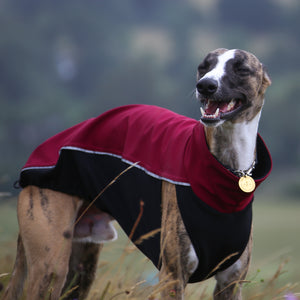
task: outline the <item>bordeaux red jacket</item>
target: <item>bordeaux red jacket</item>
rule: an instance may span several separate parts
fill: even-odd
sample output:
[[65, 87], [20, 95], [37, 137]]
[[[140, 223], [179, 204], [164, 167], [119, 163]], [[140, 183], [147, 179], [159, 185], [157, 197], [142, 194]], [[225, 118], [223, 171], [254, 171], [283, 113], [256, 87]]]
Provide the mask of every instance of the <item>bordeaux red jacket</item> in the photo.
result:
[[[120, 177], [95, 203], [99, 208], [109, 213], [117, 220], [124, 230], [129, 235], [140, 211], [140, 201], [145, 202], [142, 218], [133, 236], [133, 241], [152, 230], [160, 228], [161, 214], [161, 179], [175, 184], [179, 207], [183, 220], [199, 259], [199, 265], [189, 282], [199, 281], [214, 275], [212, 271], [220, 262], [233, 253], [240, 253], [226, 261], [219, 269], [225, 269], [239, 258], [247, 244], [251, 228], [253, 193], [245, 193], [238, 188], [238, 177], [225, 168], [209, 151], [205, 139], [204, 129], [200, 122], [159, 107], [143, 105], [128, 105], [111, 110], [97, 117], [83, 122], [52, 137], [38, 147], [32, 154], [21, 172], [20, 179], [20, 186], [34, 185], [45, 188], [49, 188], [81, 197], [89, 201], [93, 200], [108, 183], [131, 164], [138, 162], [134, 167]], [[257, 163], [253, 175], [257, 187], [269, 175], [272, 166], [271, 157], [262, 139], [258, 135], [257, 142]], [[159, 269], [160, 237], [158, 233], [138, 246]]]

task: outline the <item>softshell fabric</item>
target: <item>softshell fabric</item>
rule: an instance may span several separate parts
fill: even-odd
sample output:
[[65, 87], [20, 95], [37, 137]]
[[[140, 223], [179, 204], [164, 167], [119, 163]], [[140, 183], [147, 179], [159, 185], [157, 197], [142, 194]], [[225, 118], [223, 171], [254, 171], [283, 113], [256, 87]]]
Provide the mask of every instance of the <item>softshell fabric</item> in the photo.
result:
[[[91, 202], [108, 184], [130, 165], [138, 163], [122, 175], [95, 202], [97, 207], [111, 214], [129, 236], [137, 219], [141, 215], [141, 219], [132, 236], [132, 241], [137, 241], [146, 234], [161, 227], [161, 181], [165, 180], [175, 184], [179, 209], [199, 260], [198, 268], [190, 278], [190, 282], [200, 281], [215, 274], [215, 267], [228, 256], [238, 253], [219, 266], [218, 270], [223, 270], [239, 258], [247, 244], [251, 229], [253, 193], [245, 193], [238, 188], [238, 177], [224, 167], [209, 151], [206, 143], [203, 125], [198, 121], [175, 113], [160, 107], [144, 105], [128, 105], [111, 110], [95, 118], [90, 119], [72, 127], [52, 137], [39, 146], [32, 154], [22, 170], [19, 181], [21, 186], [35, 185], [42, 188], [47, 188], [78, 196]], [[257, 186], [266, 179], [271, 170], [272, 164], [270, 155], [262, 139], [257, 136], [257, 164], [253, 174]], [[160, 233], [153, 236], [137, 244], [143, 253], [151, 259], [155, 266], [160, 267]]]

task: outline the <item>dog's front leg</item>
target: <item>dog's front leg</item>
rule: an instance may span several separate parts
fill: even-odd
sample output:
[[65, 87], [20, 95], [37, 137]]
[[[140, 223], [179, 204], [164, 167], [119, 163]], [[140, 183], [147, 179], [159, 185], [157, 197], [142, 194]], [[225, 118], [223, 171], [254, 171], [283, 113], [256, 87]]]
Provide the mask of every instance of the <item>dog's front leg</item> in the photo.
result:
[[163, 289], [162, 295], [162, 299], [174, 299], [179, 300], [184, 299], [184, 289], [192, 272], [197, 268], [198, 260], [194, 254], [193, 248], [189, 237], [185, 229], [179, 210], [177, 203], [176, 190], [174, 185], [167, 182], [162, 182], [162, 217], [161, 240], [161, 256], [162, 266], [160, 272], [160, 283]]
[[20, 232], [24, 247], [28, 270], [28, 278], [27, 299], [34, 300], [49, 299], [54, 300], [59, 299], [66, 278], [71, 251], [74, 223], [81, 202], [78, 198], [50, 190], [42, 189], [33, 186], [29, 186], [21, 192], [18, 202], [18, 217]]
[[250, 263], [252, 247], [252, 231], [250, 237], [250, 238], [247, 246], [240, 258], [231, 266], [227, 269], [221, 272], [217, 273], [215, 277], [217, 282], [214, 293], [214, 300], [242, 300], [242, 284], [247, 274]]

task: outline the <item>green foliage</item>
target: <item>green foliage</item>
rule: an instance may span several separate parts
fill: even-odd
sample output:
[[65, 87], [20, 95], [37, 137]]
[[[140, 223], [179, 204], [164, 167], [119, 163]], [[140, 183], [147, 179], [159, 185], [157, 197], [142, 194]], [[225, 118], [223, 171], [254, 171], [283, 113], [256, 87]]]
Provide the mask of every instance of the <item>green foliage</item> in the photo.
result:
[[254, 52], [267, 66], [274, 83], [268, 94], [262, 120], [261, 132], [267, 141], [278, 167], [286, 166], [299, 167], [299, 127], [297, 123], [299, 111], [299, 87], [298, 83], [300, 62], [298, 52], [300, 39], [298, 31], [299, 25], [299, 6], [297, 0], [281, 1], [270, 0], [266, 1], [218, 1], [202, 0], [144, 1], [136, 0], [84, 1], [77, 0], [71, 1], [3, 0], [0, 7], [0, 143], [0, 191], [12, 191], [11, 185], [17, 178], [18, 172], [30, 153], [37, 145], [48, 137], [63, 129], [115, 106], [132, 103], [145, 103], [163, 106], [195, 118], [199, 117], [198, 105], [191, 95], [195, 85], [196, 67], [207, 52], [217, 47], [240, 48]]

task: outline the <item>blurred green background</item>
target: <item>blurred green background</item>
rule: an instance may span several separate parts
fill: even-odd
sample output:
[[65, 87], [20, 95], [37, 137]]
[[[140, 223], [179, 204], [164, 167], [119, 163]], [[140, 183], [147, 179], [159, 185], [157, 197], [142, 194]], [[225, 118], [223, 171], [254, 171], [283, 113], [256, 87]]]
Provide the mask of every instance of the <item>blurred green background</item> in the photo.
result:
[[199, 106], [193, 94], [197, 66], [208, 52], [218, 47], [244, 49], [254, 53], [267, 67], [273, 82], [266, 95], [266, 102], [260, 126], [260, 131], [271, 150], [275, 165], [274, 172], [282, 175], [280, 181], [287, 183], [285, 194], [298, 195], [300, 191], [299, 179], [290, 175], [292, 170], [299, 170], [300, 160], [300, 128], [299, 124], [300, 64], [300, 0], [253, 0], [249, 1], [227, 0], [121, 0], [66, 1], [58, 0], [1, 0], [0, 7], [0, 174], [0, 192], [13, 192], [12, 184], [18, 177], [18, 172], [33, 149], [41, 142], [55, 133], [85, 119], [99, 114], [112, 107], [130, 103], [143, 103], [159, 105], [194, 118], [199, 118]]
[[[262, 260], [274, 253], [292, 256], [295, 270], [299, 267], [300, 185], [300, 128], [299, 124], [300, 110], [299, 96], [300, 92], [300, 4], [299, 0], [128, 0], [70, 0], [1, 0], [0, 6], [0, 203], [2, 203], [0, 223], [0, 236], [6, 241], [6, 232], [17, 223], [7, 212], [8, 195], [16, 193], [12, 185], [18, 178], [18, 172], [34, 148], [48, 137], [72, 125], [119, 105], [138, 103], [159, 105], [194, 118], [200, 118], [199, 106], [193, 93], [195, 87], [197, 66], [208, 52], [217, 48], [239, 48], [252, 52], [265, 64], [273, 82], [267, 93], [259, 130], [271, 151], [274, 162], [273, 173], [256, 194], [254, 231], [257, 236], [254, 253]], [[0, 252], [4, 253], [7, 248], [3, 243]]]

